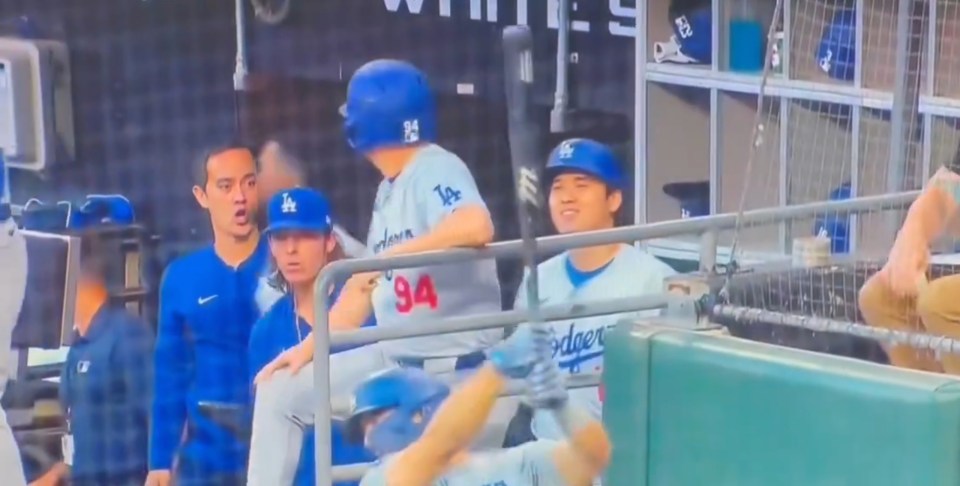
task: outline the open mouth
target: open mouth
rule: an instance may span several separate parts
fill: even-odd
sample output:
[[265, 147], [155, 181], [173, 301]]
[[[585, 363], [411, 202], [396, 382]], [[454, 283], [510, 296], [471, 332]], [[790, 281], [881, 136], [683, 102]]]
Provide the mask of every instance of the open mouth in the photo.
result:
[[239, 224], [244, 225], [249, 224], [249, 212], [245, 209], [239, 209], [235, 211], [234, 218], [235, 222]]

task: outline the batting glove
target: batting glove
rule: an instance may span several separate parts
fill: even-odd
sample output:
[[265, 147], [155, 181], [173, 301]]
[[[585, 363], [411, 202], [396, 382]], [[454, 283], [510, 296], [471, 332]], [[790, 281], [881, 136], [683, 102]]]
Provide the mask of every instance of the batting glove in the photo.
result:
[[541, 359], [536, 362], [531, 373], [527, 376], [528, 388], [528, 401], [534, 408], [545, 409], [557, 409], [566, 404], [568, 397], [565, 380], [563, 375], [552, 359], [546, 360]]
[[543, 330], [541, 326], [522, 325], [506, 340], [494, 348], [489, 355], [490, 360], [496, 370], [507, 377], [518, 379], [525, 378], [534, 370], [534, 365], [546, 356], [551, 345], [548, 331]]

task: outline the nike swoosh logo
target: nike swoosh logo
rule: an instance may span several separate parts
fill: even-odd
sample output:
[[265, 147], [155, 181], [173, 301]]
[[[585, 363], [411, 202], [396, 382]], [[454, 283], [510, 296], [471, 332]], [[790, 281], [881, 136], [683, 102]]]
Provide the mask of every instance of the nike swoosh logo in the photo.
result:
[[219, 296], [217, 295], [212, 295], [214, 296], [204, 297], [198, 298], [198, 303], [199, 305], [203, 305]]

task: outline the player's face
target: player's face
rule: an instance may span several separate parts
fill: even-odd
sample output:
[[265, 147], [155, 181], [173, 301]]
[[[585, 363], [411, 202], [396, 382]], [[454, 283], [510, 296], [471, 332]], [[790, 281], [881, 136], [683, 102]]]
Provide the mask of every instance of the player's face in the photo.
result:
[[622, 195], [620, 191], [611, 191], [606, 184], [588, 175], [573, 172], [560, 174], [553, 180], [549, 195], [549, 205], [552, 222], [559, 233], [564, 234], [610, 228], [614, 226], [614, 217], [622, 202]]
[[256, 229], [256, 211], [259, 204], [256, 185], [256, 163], [252, 153], [243, 149], [232, 149], [213, 155], [207, 162], [207, 180], [205, 188], [194, 187], [194, 195], [201, 206], [209, 211], [212, 223], [216, 232], [239, 238], [248, 237]]
[[277, 265], [278, 269], [285, 280], [292, 285], [312, 284], [322, 268], [327, 264], [329, 257], [335, 246], [335, 239], [322, 234], [300, 231], [285, 231], [270, 235], [270, 248]]

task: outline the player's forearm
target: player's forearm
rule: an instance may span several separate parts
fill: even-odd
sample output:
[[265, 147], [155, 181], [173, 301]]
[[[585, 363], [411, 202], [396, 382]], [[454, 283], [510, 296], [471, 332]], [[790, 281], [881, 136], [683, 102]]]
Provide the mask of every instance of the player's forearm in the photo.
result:
[[360, 328], [369, 318], [373, 311], [372, 304], [369, 292], [353, 287], [348, 284], [330, 310], [328, 322], [330, 331], [346, 331]]
[[506, 378], [497, 372], [491, 364], [484, 366], [457, 388], [437, 411], [427, 429], [419, 442], [419, 446], [430, 451], [430, 455], [442, 461], [446, 461], [456, 453], [468, 448], [485, 424], [490, 413], [499, 396], [503, 391], [507, 383]]
[[929, 244], [943, 233], [951, 216], [955, 213], [960, 195], [960, 175], [942, 167], [931, 179], [920, 195], [911, 205], [901, 230], [901, 232], [922, 239]]
[[37, 480], [34, 482], [43, 484], [50, 482], [57, 484], [69, 478], [70, 470], [69, 466], [62, 462], [59, 462], [55, 464], [44, 474]]
[[609, 464], [612, 447], [607, 434], [601, 422], [597, 420], [584, 411], [573, 406], [568, 403], [553, 412], [558, 422], [563, 428], [568, 438], [568, 443], [573, 451], [591, 470], [591, 476], [595, 476], [601, 473]]
[[494, 227], [489, 213], [486, 208], [479, 205], [470, 205], [458, 209], [441, 221], [428, 233], [397, 245], [386, 251], [383, 255], [399, 255], [466, 247], [478, 247], [488, 244], [494, 240]]

